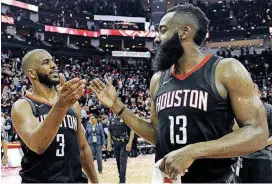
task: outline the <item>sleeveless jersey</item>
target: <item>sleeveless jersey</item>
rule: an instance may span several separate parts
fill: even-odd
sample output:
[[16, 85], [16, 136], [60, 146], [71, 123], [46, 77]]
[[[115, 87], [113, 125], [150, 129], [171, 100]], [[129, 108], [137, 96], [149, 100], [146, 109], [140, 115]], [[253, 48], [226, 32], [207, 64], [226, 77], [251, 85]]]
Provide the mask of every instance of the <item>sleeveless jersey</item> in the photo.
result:
[[[215, 85], [215, 71], [216, 65], [220, 62], [221, 58], [212, 55], [208, 55], [205, 59], [190, 72], [183, 76], [175, 74], [173, 66], [167, 70], [161, 73], [160, 81], [155, 96], [155, 103], [159, 121], [158, 126], [158, 133], [156, 145], [156, 162], [170, 152], [181, 148], [191, 144], [218, 139], [232, 132], [232, 128], [234, 124], [234, 118], [229, 101], [222, 98], [218, 92]], [[189, 168], [187, 173], [182, 178], [182, 182], [221, 182], [228, 178], [232, 171], [231, 166], [235, 163], [237, 159], [198, 159]]]
[[[43, 154], [39, 155], [34, 152], [30, 149], [27, 146], [22, 140], [21, 145], [24, 155], [21, 162], [22, 169], [19, 173], [22, 178], [22, 183], [31, 183], [35, 182], [42, 183], [88, 183], [88, 180], [86, 176], [82, 171], [82, 167], [80, 158], [79, 141], [78, 143], [77, 132], [78, 126], [77, 115], [73, 108], [69, 108], [63, 120], [55, 137], [50, 145]], [[35, 115], [41, 124], [42, 123], [53, 106], [45, 102], [41, 102], [29, 96], [28, 99], [32, 101], [35, 106], [36, 111]]]

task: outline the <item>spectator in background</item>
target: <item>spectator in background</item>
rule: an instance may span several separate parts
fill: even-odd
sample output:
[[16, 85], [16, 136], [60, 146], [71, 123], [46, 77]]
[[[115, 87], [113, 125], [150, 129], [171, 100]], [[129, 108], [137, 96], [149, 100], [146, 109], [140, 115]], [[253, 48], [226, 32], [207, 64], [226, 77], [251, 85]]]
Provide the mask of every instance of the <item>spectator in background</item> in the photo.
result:
[[82, 123], [85, 129], [86, 129], [87, 124], [88, 120], [87, 121], [88, 117], [88, 113], [87, 115], [88, 110], [88, 106], [83, 106], [81, 111]]
[[1, 113], [1, 127], [3, 127], [5, 123], [5, 115], [2, 111]]
[[13, 126], [12, 121], [8, 114], [6, 114], [4, 115], [5, 121], [3, 128], [5, 131], [7, 135], [7, 141], [10, 142], [11, 142], [11, 139], [13, 135]]
[[91, 114], [89, 123], [86, 128], [86, 138], [91, 149], [94, 160], [96, 157], [98, 168], [99, 175], [100, 174], [102, 174], [103, 167], [102, 166], [102, 148], [105, 149], [106, 142], [104, 133], [103, 126], [102, 125], [98, 123], [97, 118], [95, 115], [92, 115]]

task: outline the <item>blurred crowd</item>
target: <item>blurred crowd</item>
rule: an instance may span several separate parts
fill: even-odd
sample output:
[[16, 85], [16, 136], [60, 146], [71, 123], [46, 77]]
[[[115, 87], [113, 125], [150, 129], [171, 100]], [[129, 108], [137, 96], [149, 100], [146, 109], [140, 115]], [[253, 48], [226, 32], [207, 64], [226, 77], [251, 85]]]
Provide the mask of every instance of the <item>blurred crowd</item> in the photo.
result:
[[269, 0], [252, 0], [248, 1], [240, 0], [232, 0], [230, 1], [218, 1], [218, 3], [208, 4], [207, 2], [198, 4], [199, 8], [200, 7], [210, 20], [210, 31], [217, 31], [238, 30], [245, 30], [254, 29], [271, 26], [272, 20], [271, 22], [272, 12], [272, 2]]
[[[94, 21], [92, 18], [94, 14], [99, 15], [113, 15], [118, 16], [141, 17], [148, 17], [148, 11], [151, 12], [150, 7], [145, 11], [139, 0], [115, 0], [111, 1], [105, 0], [78, 0], [74, 1], [66, 0], [22, 0], [25, 2], [39, 6], [42, 13], [39, 14], [39, 22], [43, 24], [81, 29], [96, 30], [100, 28], [113, 28], [115, 29], [123, 27], [116, 23], [109, 23]], [[250, 30], [272, 26], [272, 4], [270, 0], [253, 0], [249, 1], [235, 0], [229, 1], [219, 1], [216, 3], [210, 3], [202, 1], [198, 1], [197, 6], [200, 7], [210, 20], [210, 31]], [[6, 11], [2, 13], [16, 18], [18, 20], [25, 19], [29, 19], [29, 12], [20, 10], [15, 7], [12, 7]], [[143, 26], [135, 25], [131, 26], [127, 26], [126, 29], [132, 29], [136, 30], [139, 29], [144, 30]]]
[[[58, 65], [60, 70], [68, 80], [75, 77], [85, 78], [89, 82], [95, 78], [99, 78], [102, 80], [108, 79], [116, 88], [121, 99], [133, 112], [148, 119], [150, 115], [149, 109], [150, 105], [149, 85], [152, 74], [149, 66], [137, 64], [129, 64], [122, 61], [122, 67], [116, 58], [97, 58], [79, 59], [60, 57], [55, 59]], [[21, 57], [14, 57], [12, 50], [4, 48], [1, 52], [1, 62], [2, 66], [1, 71], [2, 72], [1, 79], [2, 82], [1, 87], [2, 92], [1, 97], [2, 102], [1, 105], [1, 123], [9, 134], [13, 134], [11, 129], [13, 129], [7, 125], [13, 126], [10, 122], [10, 111], [13, 103], [19, 98], [32, 91], [29, 80], [24, 76], [21, 67]], [[233, 57], [239, 60], [249, 71], [253, 79], [259, 86], [262, 92], [262, 99], [267, 102], [272, 102], [272, 84], [271, 80], [272, 74], [272, 68], [269, 62], [272, 55], [272, 51], [271, 48], [265, 49], [258, 55], [254, 50], [252, 54], [248, 48], [241, 48], [239, 56], [231, 53], [233, 53], [231, 49], [218, 51], [217, 54], [224, 57]], [[87, 83], [84, 95], [79, 101], [83, 110], [82, 115], [87, 121], [92, 114], [103, 119], [110, 118], [112, 114], [109, 109], [100, 104], [93, 95]], [[26, 54], [27, 50], [22, 50], [22, 54]]]

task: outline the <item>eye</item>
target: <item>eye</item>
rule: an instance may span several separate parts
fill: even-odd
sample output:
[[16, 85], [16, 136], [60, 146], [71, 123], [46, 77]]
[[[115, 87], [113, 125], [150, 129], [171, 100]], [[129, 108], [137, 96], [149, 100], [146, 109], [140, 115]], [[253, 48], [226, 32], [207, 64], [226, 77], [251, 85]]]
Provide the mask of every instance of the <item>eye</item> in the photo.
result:
[[49, 62], [49, 60], [47, 59], [43, 61], [42, 60], [42, 65], [48, 64]]
[[164, 33], [168, 30], [164, 29], [161, 29], [160, 33], [161, 32], [162, 34], [166, 34]]

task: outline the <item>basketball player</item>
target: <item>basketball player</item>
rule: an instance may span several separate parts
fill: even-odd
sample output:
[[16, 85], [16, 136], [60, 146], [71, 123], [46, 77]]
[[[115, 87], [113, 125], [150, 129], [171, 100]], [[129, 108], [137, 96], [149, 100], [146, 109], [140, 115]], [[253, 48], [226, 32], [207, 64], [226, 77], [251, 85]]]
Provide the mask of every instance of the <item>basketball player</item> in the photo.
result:
[[[262, 102], [254, 90], [254, 86], [249, 74], [240, 62], [232, 58], [222, 58], [209, 54], [202, 54], [199, 48], [205, 39], [209, 22], [204, 13], [198, 8], [191, 5], [177, 5], [170, 9], [162, 19], [159, 26], [159, 34], [154, 41], [160, 45], [154, 63], [155, 73], [151, 80], [150, 88], [151, 96], [151, 123], [136, 116], [117, 98], [116, 90], [108, 81], [106, 85], [98, 79], [91, 81], [91, 88], [99, 100], [123, 119], [125, 123], [143, 138], [156, 145], [156, 161], [163, 159], [160, 166], [161, 170], [173, 179], [188, 168], [188, 172], [181, 179], [183, 183], [190, 182], [222, 183], [236, 182], [236, 176], [231, 167], [236, 161], [235, 157], [262, 149], [266, 144], [268, 136], [266, 114]], [[232, 133], [234, 117], [237, 119], [240, 129]]]
[[[94, 165], [92, 159], [92, 155], [84, 136], [81, 124], [81, 110], [77, 101], [82, 95], [86, 81], [76, 78], [65, 83], [64, 75], [58, 73], [58, 69], [51, 55], [46, 51], [42, 49], [36, 49], [27, 53], [24, 57], [22, 63], [24, 73], [28, 77], [32, 84], [33, 92], [25, 97], [24, 99], [20, 99], [13, 105], [11, 114], [12, 120], [19, 135], [22, 140], [22, 149], [24, 153], [21, 163], [22, 169], [20, 173], [23, 183], [30, 183], [34, 182], [43, 183], [88, 183], [88, 179], [82, 171], [82, 166], [90, 181], [94, 183], [98, 183]], [[56, 86], [60, 83], [60, 87], [57, 93]]]
[[[242, 158], [242, 166], [240, 172], [240, 176], [239, 174], [242, 183], [272, 183], [272, 105], [265, 103], [264, 102], [264, 106], [267, 113], [267, 118], [270, 136], [267, 142], [267, 144], [265, 148], [259, 151], [245, 155], [241, 156]], [[256, 83], [255, 85], [255, 89], [259, 95], [261, 97], [261, 93]]]

